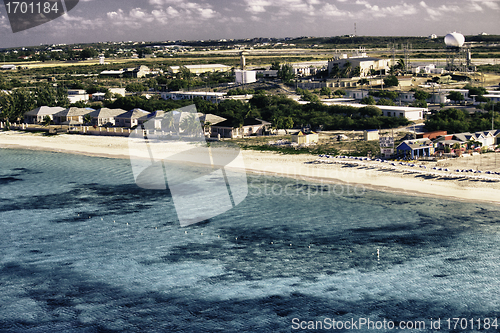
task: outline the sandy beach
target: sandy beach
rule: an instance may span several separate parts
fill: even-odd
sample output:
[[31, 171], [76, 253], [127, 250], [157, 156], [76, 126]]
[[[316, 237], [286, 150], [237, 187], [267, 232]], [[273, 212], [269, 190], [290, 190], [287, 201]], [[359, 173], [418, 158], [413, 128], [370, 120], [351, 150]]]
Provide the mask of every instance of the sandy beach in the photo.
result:
[[[350, 184], [355, 186], [359, 189], [372, 189], [433, 197], [444, 197], [461, 200], [495, 203], [500, 203], [500, 176], [487, 176], [483, 173], [478, 176], [451, 172], [457, 166], [484, 166], [496, 167], [496, 154], [488, 154], [468, 160], [464, 158], [441, 163], [448, 170], [431, 170], [432, 166], [428, 166], [425, 170], [418, 166], [411, 167], [403, 165], [368, 161], [341, 159], [328, 159], [310, 155], [284, 155], [276, 153], [245, 150], [242, 153], [246, 171], [262, 174], [288, 177], [300, 180], [310, 180], [326, 184]], [[8, 132], [0, 132], [0, 148], [44, 150], [56, 152], [115, 158], [130, 158], [129, 138], [117, 137], [63, 134], [55, 136], [45, 136], [38, 134], [12, 131]], [[172, 148], [171, 154], [177, 153], [177, 148]]]

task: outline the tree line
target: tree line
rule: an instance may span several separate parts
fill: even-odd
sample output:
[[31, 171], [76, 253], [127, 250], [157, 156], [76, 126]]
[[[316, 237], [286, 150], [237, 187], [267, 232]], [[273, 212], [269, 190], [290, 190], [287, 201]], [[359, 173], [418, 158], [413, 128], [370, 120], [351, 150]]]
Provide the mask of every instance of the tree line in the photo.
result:
[[262, 91], [257, 91], [248, 103], [237, 100], [224, 100], [217, 105], [203, 100], [195, 100], [198, 111], [204, 113], [212, 113], [230, 120], [233, 126], [238, 127], [242, 125], [245, 118], [255, 117], [271, 122], [274, 128], [298, 128], [307, 126], [316, 129], [330, 130], [337, 129], [355, 130], [364, 129], [391, 128], [404, 126], [409, 123], [406, 118], [382, 116], [382, 111], [373, 105], [360, 108], [342, 105], [326, 105], [318, 101], [313, 101], [307, 104], [301, 104], [283, 95], [269, 95]]
[[[137, 108], [152, 112], [158, 110], [171, 111], [194, 103], [198, 111], [205, 114], [211, 113], [228, 119], [234, 127], [242, 126], [246, 118], [259, 118], [271, 122], [275, 128], [297, 128], [306, 126], [315, 129], [340, 129], [351, 130], [385, 128], [391, 128], [408, 125], [409, 121], [403, 117], [383, 117], [380, 109], [371, 105], [360, 108], [342, 105], [326, 105], [318, 101], [312, 101], [307, 104], [301, 104], [283, 95], [269, 95], [262, 91], [258, 91], [248, 103], [237, 100], [226, 99], [217, 104], [199, 98], [192, 100], [165, 100], [157, 98], [146, 99], [142, 96], [132, 96], [120, 97], [115, 100], [105, 100], [101, 106], [112, 108], [120, 108], [126, 110]], [[22, 120], [25, 113], [37, 107], [44, 106], [55, 106], [68, 107], [67, 91], [48, 86], [31, 91], [24, 88], [16, 89], [10, 93], [0, 92], [0, 118], [13, 122]], [[76, 103], [70, 106], [89, 107], [85, 104]], [[100, 104], [93, 107], [100, 107]]]
[[15, 122], [23, 119], [24, 114], [38, 107], [45, 106], [53, 107], [57, 106], [64, 107], [68, 107], [70, 103], [68, 98], [67, 89], [54, 87], [46, 83], [45, 85], [36, 87], [35, 89], [30, 90], [26, 88], [19, 88], [8, 92], [0, 91], [0, 119], [11, 122]]
[[500, 103], [496, 103], [493, 110], [486, 112], [476, 112], [472, 114], [464, 110], [452, 108], [447, 109], [443, 109], [439, 111], [434, 111], [425, 122], [425, 126], [428, 131], [432, 131], [443, 130], [452, 133], [473, 132], [491, 130], [492, 128], [492, 118], [493, 120], [493, 128], [496, 129], [500, 127], [500, 114], [494, 110], [500, 111]]

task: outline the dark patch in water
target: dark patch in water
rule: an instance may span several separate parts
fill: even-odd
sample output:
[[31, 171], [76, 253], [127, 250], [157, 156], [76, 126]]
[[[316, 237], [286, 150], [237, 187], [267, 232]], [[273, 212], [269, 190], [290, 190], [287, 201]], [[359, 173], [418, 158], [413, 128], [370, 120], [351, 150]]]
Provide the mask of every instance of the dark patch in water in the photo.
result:
[[0, 212], [13, 211], [28, 207], [31, 209], [48, 210], [63, 209], [73, 209], [77, 207], [96, 207], [91, 210], [81, 210], [79, 216], [75, 214], [58, 220], [52, 220], [57, 223], [77, 222], [85, 220], [91, 217], [134, 213], [149, 209], [159, 203], [166, 204], [172, 199], [169, 190], [161, 191], [141, 189], [134, 184], [118, 185], [111, 185], [89, 184], [79, 186], [69, 191], [55, 194], [39, 195], [17, 198], [12, 200], [4, 199], [0, 201]]
[[15, 182], [22, 181], [23, 179], [13, 177], [9, 176], [10, 177], [0, 177], [0, 185], [4, 185], [9, 184]]

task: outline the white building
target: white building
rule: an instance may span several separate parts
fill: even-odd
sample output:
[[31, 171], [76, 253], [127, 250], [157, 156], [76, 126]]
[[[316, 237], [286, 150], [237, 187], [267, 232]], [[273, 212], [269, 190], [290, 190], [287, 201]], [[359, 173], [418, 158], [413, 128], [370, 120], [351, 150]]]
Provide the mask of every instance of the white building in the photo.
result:
[[491, 100], [489, 101], [496, 102], [500, 102], [500, 92], [495, 93], [497, 94], [486, 94], [482, 96], [489, 99]]
[[317, 69], [314, 67], [305, 65], [301, 65], [293, 64], [292, 67], [294, 71], [294, 74], [299, 77], [304, 76], [316, 75]]
[[419, 66], [412, 68], [412, 73], [417, 74], [442, 74], [444, 73], [444, 69], [442, 68], [435, 68], [437, 67], [433, 64], [429, 64], [424, 66]]
[[394, 117], [406, 117], [410, 121], [424, 120], [424, 115], [428, 112], [428, 108], [407, 107], [405, 106], [395, 106], [375, 105], [382, 110], [383, 116]]
[[161, 97], [166, 100], [170, 99], [175, 100], [183, 100], [190, 99], [199, 98], [216, 103], [220, 102], [221, 100], [225, 98], [226, 93], [216, 92], [191, 92], [175, 91], [170, 92], [162, 92]]
[[346, 91], [345, 97], [347, 98], [351, 98], [355, 99], [360, 100], [369, 95], [369, 90], [346, 90], [345, 93]]
[[278, 70], [257, 70], [257, 74], [261, 74], [264, 78], [276, 78], [277, 76]]
[[384, 73], [389, 70], [390, 62], [391, 60], [387, 59], [383, 59], [368, 57], [365, 53], [360, 54], [362, 55], [349, 57], [345, 53], [341, 56], [333, 58], [328, 61], [328, 73], [331, 73], [336, 65], [341, 72], [346, 66], [349, 62], [352, 71], [359, 66], [360, 70], [360, 77], [370, 76], [372, 71], [380, 71]]
[[0, 70], [15, 70], [18, 68], [14, 65], [2, 65], [1, 67], [0, 65]]
[[257, 72], [255, 71], [254, 71], [235, 69], [235, 71], [236, 83], [241, 84], [247, 84], [256, 82], [256, 76]]
[[68, 98], [70, 102], [71, 103], [75, 103], [80, 101], [87, 102], [89, 99], [89, 95], [87, 94], [85, 90], [68, 90]]
[[[423, 108], [404, 106], [395, 106], [377, 105], [373, 105], [381, 110], [383, 116], [392, 117], [404, 117], [411, 121], [424, 120], [424, 115], [428, 112], [428, 108]], [[367, 105], [356, 103], [334, 103], [338, 105], [343, 105], [350, 106], [358, 108], [366, 107]]]
[[[228, 72], [232, 70], [231, 66], [224, 65], [220, 64], [202, 64], [198, 65], [187, 65], [183, 66], [185, 67], [192, 73], [197, 75], [208, 72]], [[174, 74], [178, 73], [180, 70], [180, 66], [170, 66], [170, 72]]]
[[124, 88], [109, 88], [110, 93], [113, 95], [117, 94], [118, 95], [122, 96], [123, 98], [126, 94], [126, 89]]
[[[464, 98], [465, 101], [472, 101], [472, 99], [469, 95], [469, 90], [467, 89], [440, 89], [439, 91], [440, 93], [444, 93], [445, 95], [449, 95], [449, 93], [453, 91], [456, 92], [460, 92]], [[448, 99], [447, 101], [449, 101]]]

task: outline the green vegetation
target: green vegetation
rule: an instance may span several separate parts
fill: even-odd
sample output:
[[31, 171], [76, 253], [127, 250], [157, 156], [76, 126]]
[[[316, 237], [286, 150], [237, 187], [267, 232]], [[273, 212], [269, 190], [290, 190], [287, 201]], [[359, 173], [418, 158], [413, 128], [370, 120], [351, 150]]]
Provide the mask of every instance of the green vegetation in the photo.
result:
[[[473, 132], [480, 131], [491, 130], [492, 126], [492, 120], [494, 117], [494, 128], [500, 128], [500, 114], [497, 112], [493, 113], [493, 111], [482, 113], [484, 112], [477, 112], [473, 114], [470, 114], [466, 111], [453, 108], [444, 109], [431, 115], [425, 122], [425, 126], [428, 131], [444, 130], [450, 133]], [[500, 103], [497, 103], [494, 107], [500, 110]]]
[[399, 85], [399, 81], [396, 76], [392, 75], [385, 77], [383, 80], [385, 86], [388, 87], [398, 86]]
[[370, 95], [375, 97], [384, 98], [392, 100], [395, 100], [399, 98], [399, 93], [396, 91], [384, 90], [380, 90], [382, 91], [370, 91], [369, 94]]
[[254, 89], [248, 89], [238, 88], [234, 88], [236, 89], [231, 89], [227, 91], [227, 96], [240, 95], [252, 95], [256, 92], [255, 91]]
[[451, 91], [447, 96], [447, 98], [455, 102], [455, 104], [460, 101], [464, 100], [464, 97], [460, 92], [456, 91]]
[[15, 122], [23, 119], [25, 113], [37, 107], [46, 106], [54, 106], [69, 107], [69, 101], [67, 97], [67, 90], [63, 88], [55, 88], [47, 84], [43, 86], [40, 86], [33, 90], [29, 90], [25, 88], [14, 89], [11, 93], [0, 92], [0, 119], [8, 120], [11, 122]]
[[146, 89], [144, 85], [140, 83], [131, 83], [126, 86], [126, 91], [129, 92], [133, 92], [137, 93], [146, 91]]
[[[500, 73], [500, 64], [497, 64], [493, 65], [489, 64], [487, 65], [481, 65], [477, 67], [477, 71], [482, 72], [484, 72], [489, 73], [487, 72], [494, 73]], [[497, 56], [498, 58], [498, 55]]]
[[[262, 151], [272, 151], [284, 154], [312, 154], [317, 155], [321, 154], [336, 155], [340, 154], [354, 156], [366, 156], [370, 153], [374, 155], [379, 154], [380, 150], [378, 141], [359, 141], [355, 139], [347, 141], [337, 141], [336, 136], [338, 135], [321, 135], [318, 143], [316, 144], [305, 147], [301, 147], [279, 146], [269, 145], [269, 141], [274, 141], [278, 139], [282, 140], [291, 141], [291, 137], [289, 134], [285, 136], [261, 137], [256, 137], [241, 139], [236, 139], [232, 141], [243, 149]], [[352, 136], [350, 133], [348, 136]]]
[[290, 155], [307, 154], [314, 154], [312, 155], [325, 154], [336, 155], [339, 153], [336, 149], [325, 147], [320, 146], [304, 147], [299, 148], [287, 147], [281, 147], [266, 145], [249, 145], [241, 147], [245, 149], [261, 151], [271, 151], [278, 152], [282, 154]]
[[295, 74], [292, 65], [288, 64], [284, 64], [280, 66], [280, 68], [277, 74], [278, 78], [282, 80], [283, 82], [288, 83], [292, 81], [295, 77]]

